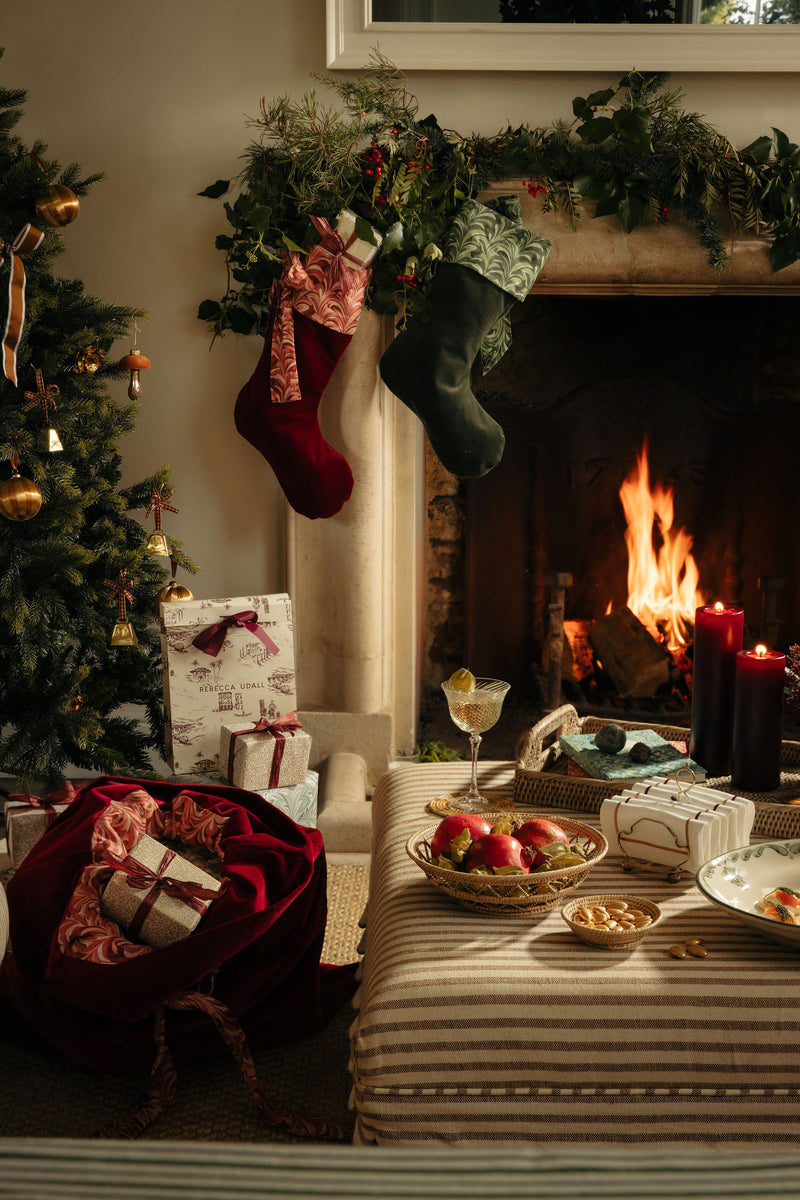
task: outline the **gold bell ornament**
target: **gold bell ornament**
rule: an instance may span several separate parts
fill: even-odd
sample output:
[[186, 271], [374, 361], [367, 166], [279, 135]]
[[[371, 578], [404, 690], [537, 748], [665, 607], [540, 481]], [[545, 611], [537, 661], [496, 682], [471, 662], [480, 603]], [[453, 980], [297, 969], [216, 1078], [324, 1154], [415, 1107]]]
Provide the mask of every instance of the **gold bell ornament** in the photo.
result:
[[110, 641], [111, 646], [130, 646], [138, 644], [138, 640], [132, 624], [126, 617], [126, 601], [133, 604], [133, 595], [129, 589], [126, 570], [120, 570], [118, 581], [104, 580], [105, 584], [110, 588], [109, 601], [118, 598], [118, 619], [113, 629]]
[[178, 514], [178, 509], [168, 503], [173, 494], [173, 490], [164, 493], [164, 485], [160, 485], [153, 488], [150, 503], [145, 514], [148, 518], [153, 511], [154, 515], [154, 531], [150, 536], [146, 548], [147, 552], [155, 556], [171, 557], [171, 550], [161, 527], [161, 511], [166, 510]]
[[41, 195], [35, 199], [35, 209], [40, 220], [52, 227], [62, 227], [68, 225], [77, 217], [79, 209], [79, 199], [70, 188], [62, 184], [53, 184]]
[[55, 397], [61, 393], [55, 384], [45, 385], [43, 379], [43, 372], [35, 367], [36, 391], [27, 391], [23, 394], [30, 401], [22, 407], [24, 412], [38, 404], [42, 407], [46, 432], [47, 447], [50, 452], [62, 451], [63, 447], [57, 432], [54, 428], [48, 426], [48, 403], [56, 408]]
[[177, 582], [175, 578], [177, 566], [177, 560], [172, 556], [171, 561], [172, 580], [157, 592], [154, 605], [156, 614], [160, 616], [160, 605], [164, 603], [176, 603], [193, 600], [193, 594], [188, 588]]
[[38, 486], [32, 481], [20, 475], [18, 469], [18, 456], [16, 452], [11, 455], [12, 476], [0, 485], [0, 513], [8, 519], [21, 522], [29, 519], [37, 514], [42, 504], [42, 493]]

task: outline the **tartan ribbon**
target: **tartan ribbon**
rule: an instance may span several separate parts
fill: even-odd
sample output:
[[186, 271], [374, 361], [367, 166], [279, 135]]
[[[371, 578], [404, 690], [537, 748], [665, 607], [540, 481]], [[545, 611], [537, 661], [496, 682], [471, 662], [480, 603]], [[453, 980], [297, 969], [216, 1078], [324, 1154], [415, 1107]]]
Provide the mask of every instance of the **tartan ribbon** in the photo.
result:
[[201, 914], [205, 911], [204, 900], [213, 900], [218, 894], [218, 890], [207, 888], [194, 881], [177, 879], [164, 873], [176, 855], [175, 851], [165, 848], [161, 861], [157, 869], [150, 868], [128, 855], [122, 861], [107, 853], [104, 861], [126, 875], [127, 886], [133, 890], [146, 892], [127, 928], [130, 936], [137, 937], [146, 918], [162, 894], [180, 900], [194, 911]]
[[118, 608], [119, 620], [122, 621], [126, 619], [126, 600], [133, 605], [134, 597], [128, 586], [127, 575], [127, 570], [124, 569], [119, 571], [119, 578], [117, 582], [107, 579], [103, 581], [105, 585], [111, 589], [107, 600], [111, 601], [115, 595], [118, 599]]
[[0, 238], [0, 262], [8, 257], [10, 266], [8, 292], [8, 308], [2, 344], [3, 374], [17, 387], [17, 349], [24, 326], [26, 306], [25, 294], [26, 286], [25, 268], [22, 256], [39, 247], [45, 235], [28, 222], [21, 230], [13, 242], [8, 242]]
[[192, 640], [192, 644], [205, 653], [215, 657], [221, 650], [228, 632], [229, 628], [245, 628], [262, 642], [272, 654], [279, 654], [279, 647], [259, 625], [257, 613], [253, 610], [246, 610], [219, 620], [202, 631]]
[[23, 405], [23, 412], [41, 404], [46, 424], [48, 417], [48, 403], [52, 405], [53, 409], [56, 409], [55, 396], [60, 395], [60, 390], [56, 384], [45, 385], [43, 379], [43, 373], [41, 369], [34, 367], [36, 380], [36, 391], [26, 391], [24, 394], [29, 403]]
[[295, 718], [297, 713], [293, 712], [280, 717], [277, 721], [269, 722], [266, 718], [262, 718], [251, 727], [232, 732], [229, 745], [227, 771], [228, 779], [232, 781], [233, 764], [235, 753], [235, 739], [243, 734], [258, 733], [270, 733], [275, 739], [275, 743], [268, 784], [269, 789], [277, 787], [279, 782], [280, 770], [285, 748], [285, 736], [288, 732], [293, 738], [297, 729], [302, 729], [302, 724]]
[[166, 510], [177, 514], [180, 510], [168, 503], [169, 499], [173, 496], [175, 490], [171, 489], [164, 494], [163, 489], [164, 484], [153, 488], [149, 505], [144, 516], [149, 517], [151, 512], [155, 512], [155, 522], [154, 527], [156, 531], [161, 531], [161, 511]]

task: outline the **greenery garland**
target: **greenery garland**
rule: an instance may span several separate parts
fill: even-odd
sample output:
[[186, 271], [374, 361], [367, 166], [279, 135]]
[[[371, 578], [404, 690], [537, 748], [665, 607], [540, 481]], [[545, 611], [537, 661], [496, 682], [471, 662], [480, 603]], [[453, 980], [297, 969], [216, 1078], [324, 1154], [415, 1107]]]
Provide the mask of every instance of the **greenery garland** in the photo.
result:
[[441, 127], [433, 115], [419, 119], [417, 99], [408, 91], [406, 75], [375, 51], [368, 66], [355, 80], [320, 79], [337, 94], [339, 108], [324, 107], [312, 91], [298, 102], [286, 97], [262, 103], [260, 115], [250, 122], [258, 132], [244, 154], [245, 167], [234, 180], [219, 180], [199, 194], [216, 199], [236, 188], [239, 194], [223, 206], [232, 232], [218, 235], [216, 245], [225, 255], [229, 281], [222, 300], [203, 300], [197, 314], [217, 334], [265, 332], [269, 290], [280, 273], [285, 250], [302, 252], [318, 239], [310, 213], [334, 223], [343, 207], [356, 212], [358, 236], [374, 243], [371, 226], [384, 236], [376, 259], [365, 304], [380, 313], [408, 315], [425, 309], [425, 287], [441, 254], [439, 246], [457, 208], [491, 182], [521, 177], [545, 211], [563, 210], [573, 227], [583, 218], [586, 200], [594, 202], [594, 218], [615, 218], [628, 233], [647, 220], [661, 226], [676, 212], [693, 226], [710, 264], [721, 271], [728, 264], [722, 226], [765, 238], [774, 272], [800, 260], [800, 148], [777, 128], [739, 151], [699, 115], [682, 109], [683, 92], [667, 87], [668, 75], [630, 72], [609, 88], [572, 100], [572, 118], [546, 127], [509, 127], [493, 137], [463, 136]]

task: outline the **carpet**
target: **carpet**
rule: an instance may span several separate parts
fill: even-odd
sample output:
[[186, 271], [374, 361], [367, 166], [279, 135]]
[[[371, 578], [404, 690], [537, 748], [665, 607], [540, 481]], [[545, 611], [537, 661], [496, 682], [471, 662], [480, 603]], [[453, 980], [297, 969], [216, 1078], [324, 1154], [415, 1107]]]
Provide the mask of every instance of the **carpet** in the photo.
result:
[[[134, 1075], [98, 1075], [76, 1068], [36, 1037], [16, 1015], [5, 1011], [0, 1036], [0, 1137], [86, 1138], [111, 1119], [128, 1114], [135, 1106], [149, 1076], [149, 1068]], [[269, 1127], [254, 1105], [235, 1060], [223, 1053], [212, 1061], [178, 1065], [178, 1091], [168, 1107], [141, 1136], [141, 1140], [170, 1140], [303, 1143], [313, 1139], [297, 1138]], [[348, 1030], [355, 1014], [347, 1003], [319, 1034], [253, 1052], [261, 1088], [272, 1103], [339, 1120], [349, 1121]], [[358, 961], [358, 947], [363, 931], [358, 925], [367, 901], [368, 866], [352, 864], [328, 864], [328, 920], [322, 958], [326, 963], [343, 964]]]

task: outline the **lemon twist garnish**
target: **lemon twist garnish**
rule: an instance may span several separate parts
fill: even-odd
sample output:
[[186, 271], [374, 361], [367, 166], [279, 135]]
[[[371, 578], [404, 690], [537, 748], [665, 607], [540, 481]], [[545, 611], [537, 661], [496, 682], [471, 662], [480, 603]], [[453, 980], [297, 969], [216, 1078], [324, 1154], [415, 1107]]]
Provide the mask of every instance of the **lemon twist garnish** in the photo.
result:
[[467, 668], [460, 668], [451, 675], [448, 681], [448, 686], [455, 690], [466, 692], [470, 692], [475, 689], [476, 681], [474, 676]]

